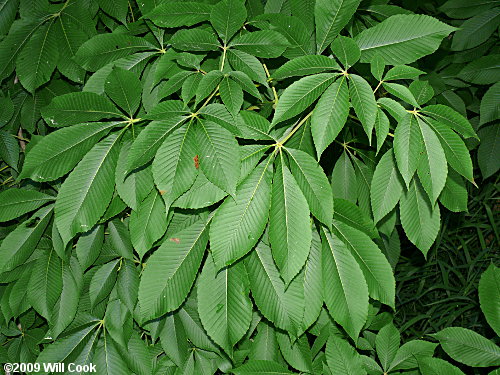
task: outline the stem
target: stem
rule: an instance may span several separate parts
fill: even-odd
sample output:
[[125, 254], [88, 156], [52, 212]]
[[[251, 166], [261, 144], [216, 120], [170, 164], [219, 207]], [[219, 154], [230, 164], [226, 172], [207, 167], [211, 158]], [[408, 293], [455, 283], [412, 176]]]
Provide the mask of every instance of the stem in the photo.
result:
[[198, 110], [196, 113], [197, 113], [207, 105], [214, 96], [215, 96], [219, 89], [219, 86], [217, 86], [217, 87], [206, 100]]
[[223, 71], [225, 63], [227, 47], [225, 43], [224, 44], [223, 48], [222, 46], [223, 51], [222, 58], [221, 57], [221, 62], [220, 71]]
[[128, 1], [128, 3], [129, 7], [132, 20], [132, 22], [135, 22], [135, 20], [132, 8], [130, 1]]
[[384, 81], [382, 80], [380, 81], [379, 82], [374, 91], [374, 95], [375, 93]]
[[[273, 102], [275, 103], [274, 106], [277, 106], [278, 102], [278, 97], [277, 92], [274, 86], [271, 86], [272, 92], [273, 92], [274, 100]], [[265, 71], [266, 75], [268, 79], [268, 82], [270, 82], [272, 81], [272, 77], [271, 79], [270, 74], [266, 65], [267, 64], [263, 64], [263, 67]]]
[[306, 122], [308, 118], [312, 115], [313, 111], [311, 111], [301, 120], [300, 121], [290, 133], [280, 141], [277, 143], [278, 147], [281, 147], [297, 130]]

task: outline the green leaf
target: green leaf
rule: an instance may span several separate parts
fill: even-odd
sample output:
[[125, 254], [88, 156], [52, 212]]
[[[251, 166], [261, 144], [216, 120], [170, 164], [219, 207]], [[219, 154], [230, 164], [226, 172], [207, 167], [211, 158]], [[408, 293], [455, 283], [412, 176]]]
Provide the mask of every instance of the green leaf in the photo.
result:
[[483, 273], [480, 278], [478, 290], [481, 309], [488, 323], [498, 335], [500, 331], [500, 269], [493, 264], [491, 264]]
[[108, 99], [91, 92], [76, 92], [58, 96], [53, 99], [50, 104], [42, 109], [42, 115], [47, 124], [53, 127], [63, 127], [71, 125], [79, 124], [91, 121], [98, 121], [105, 118], [121, 118], [123, 116]]
[[144, 255], [165, 232], [168, 224], [165, 206], [161, 196], [155, 188], [150, 193], [141, 203], [137, 210], [133, 210], [131, 214], [129, 224], [130, 238], [134, 247], [141, 259]]
[[352, 66], [359, 60], [361, 53], [359, 48], [355, 41], [351, 38], [346, 37], [342, 36], [338, 36], [332, 43], [330, 47], [334, 55], [341, 63], [346, 71], [348, 69]]
[[346, 245], [335, 236], [327, 231], [322, 231], [322, 257], [323, 285], [324, 297], [327, 308], [334, 320], [340, 324], [346, 331], [350, 337], [356, 340], [368, 317], [368, 288], [363, 274], [360, 267], [348, 249]]
[[209, 121], [198, 121], [195, 128], [198, 150], [198, 160], [200, 169], [211, 182], [234, 197], [236, 193], [236, 187], [240, 172], [240, 163], [239, 146], [235, 138], [230, 132], [214, 123]]
[[145, 197], [149, 194], [153, 187], [153, 179], [150, 165], [137, 169], [130, 173], [126, 172], [127, 162], [130, 152], [131, 142], [125, 142], [122, 145], [118, 159], [115, 175], [116, 190], [121, 199], [130, 207], [134, 210], [136, 210]]
[[366, 375], [366, 372], [363, 368], [361, 359], [359, 355], [349, 343], [339, 337], [332, 334], [328, 340], [325, 351], [327, 363], [332, 375]]
[[158, 150], [170, 134], [180, 126], [187, 118], [186, 116], [173, 116], [168, 119], [157, 121], [152, 121], [137, 137], [132, 145], [128, 154], [126, 170], [131, 171], [147, 163], [154, 157]]
[[236, 126], [234, 117], [230, 114], [224, 105], [216, 103], [210, 104], [203, 108], [197, 112], [202, 115], [206, 119], [214, 122], [228, 130], [236, 136], [242, 135]]
[[76, 246], [76, 254], [79, 262], [81, 266], [82, 270], [86, 270], [90, 266], [92, 265], [99, 255], [104, 241], [104, 225], [97, 225], [91, 230], [81, 235], [78, 240]]
[[304, 77], [288, 86], [280, 96], [273, 119], [272, 124], [274, 125], [280, 122], [291, 118], [299, 114], [312, 104], [327, 88], [334, 81], [338, 74], [330, 73], [321, 73], [315, 75]]
[[89, 295], [92, 308], [93, 307], [100, 302], [108, 297], [116, 282], [118, 266], [119, 266], [119, 260], [115, 260], [100, 266], [99, 266], [97, 270], [93, 275], [90, 281], [89, 290]]
[[126, 18], [128, 11], [128, 6], [127, 2], [123, 1], [115, 0], [96, 0], [102, 10], [112, 17], [124, 24], [128, 23], [127, 22]]
[[461, 370], [448, 362], [444, 360], [437, 358], [421, 358], [423, 359], [418, 359], [419, 369], [423, 375], [436, 375], [440, 374], [459, 375], [465, 375]]
[[293, 374], [287, 368], [280, 364], [272, 361], [262, 360], [251, 360], [240, 366], [231, 370], [231, 373], [238, 375], [256, 375], [260, 374], [265, 375], [271, 374], [280, 375], [286, 375]]
[[167, 210], [173, 202], [188, 189], [194, 182], [198, 173], [194, 160], [197, 154], [196, 138], [193, 127], [193, 123], [191, 120], [187, 125], [173, 131], [167, 138], [161, 146], [158, 151], [152, 165], [152, 170], [155, 183], [164, 199]]
[[9, 221], [34, 210], [49, 202], [53, 201], [55, 198], [49, 195], [33, 190], [29, 190], [14, 188], [13, 188], [0, 192], [0, 222]]
[[243, 93], [242, 89], [239, 84], [234, 81], [228, 77], [222, 79], [219, 85], [219, 91], [222, 101], [226, 107], [233, 117], [237, 115], [243, 103]]
[[61, 186], [55, 205], [55, 221], [64, 243], [68, 243], [76, 234], [90, 230], [103, 214], [112, 197], [114, 189], [114, 171], [118, 157], [117, 141], [120, 137], [116, 135], [111, 135], [93, 147], [71, 173]]
[[371, 144], [372, 133], [377, 113], [377, 106], [373, 92], [367, 81], [363, 77], [353, 74], [349, 74], [349, 91], [352, 105], [368, 137], [370, 144]]
[[329, 87], [320, 98], [311, 118], [311, 130], [318, 157], [319, 159], [323, 152], [335, 139], [346, 123], [349, 111], [349, 94], [345, 77], [341, 77]]
[[268, 170], [270, 159], [257, 166], [248, 177], [239, 184], [236, 190], [235, 198], [228, 197], [216, 211], [210, 230], [211, 251], [218, 269], [231, 264], [249, 252], [256, 243], [264, 230], [269, 216], [269, 206], [271, 195], [271, 174]]
[[[232, 71], [228, 73], [230, 78], [236, 82], [240, 85], [242, 89], [262, 102], [262, 98], [254, 83], [252, 81], [247, 74], [244, 73], [239, 71]], [[237, 1], [239, 0], [234, 0]]]
[[497, 28], [500, 21], [500, 10], [497, 8], [493, 8], [480, 13], [462, 23], [459, 30], [454, 33], [451, 48], [454, 51], [459, 51], [474, 48], [486, 41], [493, 33]]
[[136, 74], [131, 71], [115, 66], [112, 71], [108, 76], [105, 85], [105, 93], [122, 109], [127, 113], [131, 119], [139, 107], [141, 100], [142, 85]]
[[431, 117], [449, 127], [460, 134], [465, 138], [473, 137], [479, 139], [473, 128], [468, 120], [460, 114], [451, 108], [447, 106], [439, 104], [434, 105], [430, 105], [423, 108], [421, 112]]
[[9, 271], [22, 264], [29, 258], [35, 249], [52, 216], [53, 205], [49, 205], [41, 208], [27, 220], [17, 227], [4, 238], [0, 246], [0, 253], [3, 257], [0, 257], [0, 272], [4, 272]]
[[391, 323], [383, 327], [378, 333], [375, 340], [377, 355], [381, 364], [383, 369], [388, 373], [389, 366], [393, 361], [397, 353], [400, 343], [400, 334], [397, 328]]
[[245, 139], [264, 140], [274, 140], [274, 138], [267, 133], [270, 127], [269, 121], [264, 117], [252, 111], [240, 111], [240, 112], [237, 118], [238, 123], [238, 127], [242, 133], [240, 137]]
[[466, 212], [468, 209], [467, 205], [468, 195], [464, 180], [459, 174], [452, 169], [448, 170], [446, 183], [439, 197], [439, 201], [449, 210], [455, 212]]
[[340, 221], [334, 220], [333, 222], [334, 234], [342, 241], [346, 244], [352, 255], [359, 265], [364, 275], [369, 291], [370, 297], [394, 308], [395, 304], [395, 284], [394, 275], [387, 259], [382, 253], [378, 246], [364, 233], [355, 228], [351, 227]]
[[203, 76], [197, 88], [196, 95], [196, 104], [200, 103], [204, 99], [208, 97], [217, 87], [224, 76], [224, 74], [219, 70], [212, 70]]
[[139, 280], [139, 273], [135, 265], [132, 261], [127, 259], [123, 259], [118, 275], [117, 282], [117, 290], [118, 296], [122, 303], [128, 308], [131, 313], [133, 313], [138, 298]]
[[304, 309], [304, 298], [303, 291], [297, 290], [297, 285], [293, 283], [287, 288], [280, 277], [279, 272], [272, 258], [271, 252], [269, 247], [260, 241], [255, 248], [246, 259], [245, 263], [249, 278], [253, 298], [260, 312], [277, 327], [287, 331], [290, 335], [295, 336], [300, 327]]
[[333, 169], [331, 179], [332, 194], [334, 198], [342, 198], [356, 204], [357, 198], [357, 182], [355, 170], [349, 157], [345, 150], [340, 156], [336, 162]]
[[433, 98], [434, 94], [434, 90], [430, 84], [426, 81], [414, 81], [410, 84], [409, 88], [416, 100], [419, 105], [425, 104], [426, 103]]
[[500, 106], [497, 104], [500, 100], [500, 83], [494, 83], [483, 96], [481, 100], [480, 109], [480, 125], [496, 120], [500, 117]]
[[218, 2], [213, 8], [210, 15], [210, 21], [212, 25], [222, 40], [225, 45], [243, 25], [245, 23], [247, 16], [247, 12], [244, 3], [240, 0], [224, 0]]
[[227, 58], [232, 68], [237, 71], [241, 71], [249, 76], [252, 80], [260, 83], [267, 86], [267, 82], [266, 75], [264, 69], [262, 65], [256, 57], [252, 55], [245, 52], [234, 49], [228, 49], [227, 52]]
[[370, 191], [371, 205], [375, 222], [376, 224], [378, 222], [390, 212], [391, 212], [399, 201], [403, 192], [404, 183], [397, 169], [393, 151], [389, 149], [382, 157], [376, 167], [371, 184]]
[[483, 128], [478, 132], [482, 141], [479, 146], [477, 156], [478, 158], [478, 162], [483, 178], [487, 178], [495, 174], [500, 169], [500, 127], [498, 124], [494, 124]]
[[[361, 62], [369, 62], [371, 58], [377, 54], [383, 58], [386, 64], [392, 65], [407, 64], [415, 61], [422, 57], [432, 53], [438, 48], [443, 39], [456, 29], [426, 15], [408, 14], [399, 14], [390, 17], [373, 27], [366, 29], [354, 38], [362, 51]], [[412, 24], [412, 28], [407, 26]]]
[[324, 51], [349, 21], [356, 11], [360, 3], [360, 0], [336, 0], [332, 1], [326, 0], [316, 0], [314, 11], [316, 28], [316, 37], [317, 53], [320, 54]]
[[416, 79], [420, 75], [426, 74], [425, 72], [411, 66], [401, 65], [396, 65], [390, 69], [384, 76], [383, 81], [401, 80], [406, 79]]
[[290, 77], [310, 75], [330, 70], [340, 70], [340, 67], [334, 59], [321, 55], [309, 55], [307, 56], [302, 56], [292, 59], [281, 66], [274, 72], [271, 75], [273, 79], [282, 79]]
[[295, 179], [285, 164], [282, 153], [281, 152], [276, 166], [273, 180], [269, 224], [269, 239], [271, 246], [273, 257], [283, 279], [287, 285], [299, 272], [307, 260], [311, 243], [310, 216], [308, 204]]
[[422, 186], [418, 180], [414, 179], [406, 191], [402, 196], [400, 202], [400, 217], [403, 228], [409, 240], [426, 256], [428, 251], [434, 242], [439, 231], [440, 227], [440, 215], [439, 204], [433, 205], [432, 206]]
[[469, 152], [465, 144], [459, 136], [448, 127], [437, 121], [427, 118], [426, 121], [435, 133], [439, 140], [446, 156], [446, 160], [451, 167], [467, 179], [472, 182], [474, 181], [473, 177], [472, 162]]
[[185, 299], [190, 290], [196, 276], [203, 257], [208, 240], [207, 224], [206, 220], [202, 219], [175, 234], [175, 237], [169, 238], [154, 252], [148, 260], [147, 265], [142, 274], [139, 287], [139, 295], [140, 315], [143, 322], [160, 316], [179, 307]]
[[19, 156], [20, 152], [19, 151], [19, 145], [16, 139], [10, 134], [6, 132], [0, 130], [0, 158], [8, 165], [17, 171], [18, 170]]
[[100, 123], [96, 122], [73, 126], [61, 129], [44, 136], [27, 154], [19, 179], [27, 178], [39, 182], [52, 181], [62, 176], [71, 170], [94, 145], [114, 127], [119, 123], [113, 122]]
[[465, 328], [455, 327], [448, 327], [433, 335], [440, 343], [445, 352], [453, 359], [461, 363], [474, 367], [483, 367], [496, 366], [500, 365], [500, 348], [491, 341], [471, 330]]
[[289, 44], [288, 40], [281, 34], [272, 30], [263, 30], [242, 34], [242, 35], [233, 39], [229, 45], [229, 47], [234, 47], [240, 50], [256, 57], [267, 58], [273, 58], [281, 56]]
[[58, 337], [73, 320], [77, 312], [81, 291], [82, 272], [79, 268], [78, 262], [76, 260], [72, 262], [63, 262], [62, 267], [62, 288], [59, 299], [56, 305], [51, 307], [51, 315], [49, 319], [50, 325], [51, 326], [50, 330], [53, 337]]
[[408, 187], [420, 161], [421, 151], [423, 148], [423, 142], [421, 133], [419, 127], [417, 117], [407, 113], [398, 124], [394, 133], [394, 152], [398, 168], [404, 180], [407, 187]]
[[407, 103], [411, 104], [415, 107], [419, 107], [419, 105], [412, 93], [407, 87], [399, 84], [393, 83], [384, 83], [383, 86], [386, 91], [392, 95], [402, 100]]
[[417, 340], [412, 340], [402, 345], [397, 351], [395, 356], [390, 365], [388, 371], [409, 369], [418, 367], [417, 360], [428, 357], [432, 357], [437, 344], [425, 341]]
[[309, 155], [302, 151], [286, 147], [286, 151], [289, 156], [290, 166], [291, 171], [307, 201], [311, 212], [314, 216], [324, 224], [329, 227], [333, 216], [333, 198], [331, 188], [327, 178], [322, 169], [314, 159]]
[[153, 11], [149, 12], [146, 17], [152, 20], [157, 26], [168, 28], [174, 28], [184, 26], [192, 26], [198, 23], [209, 20], [211, 11], [213, 7], [210, 5], [197, 2], [182, 2], [171, 1], [163, 3], [155, 7]]
[[145, 39], [128, 35], [124, 33], [103, 33], [93, 37], [80, 46], [75, 55], [75, 61], [88, 71], [96, 71], [107, 64], [136, 52], [157, 49]]
[[373, 220], [367, 215], [366, 211], [362, 210], [360, 207], [353, 203], [344, 199], [339, 198], [335, 198], [334, 201], [335, 212], [334, 213], [334, 219], [342, 222], [363, 232], [373, 239], [379, 236], [374, 224]]
[[34, 32], [30, 39], [23, 48], [17, 58], [16, 65], [16, 72], [22, 85], [28, 91], [32, 93], [41, 85], [49, 81], [58, 61], [59, 53], [54, 31], [54, 22], [52, 19]]
[[236, 263], [217, 272], [215, 264], [210, 256], [208, 257], [200, 275], [200, 281], [197, 292], [198, 300], [198, 308], [201, 321], [209, 336], [230, 355], [233, 351], [233, 346], [242, 338], [249, 328], [252, 318], [252, 305], [248, 296], [249, 290], [249, 283], [245, 268], [241, 262]]
[[432, 205], [436, 202], [438, 197], [442, 190], [446, 182], [447, 168], [446, 156], [438, 138], [431, 128], [423, 121], [417, 118], [421, 133], [424, 147], [417, 170], [420, 182], [431, 200]]
[[170, 42], [174, 48], [181, 50], [190, 51], [214, 51], [218, 49], [219, 43], [215, 35], [205, 30], [201, 29], [181, 29], [174, 34], [170, 40]]
[[382, 110], [378, 107], [375, 122], [375, 127], [377, 142], [377, 155], [386, 139], [389, 132], [390, 127], [390, 123], [388, 118]]
[[53, 249], [47, 251], [43, 251], [32, 269], [31, 275], [27, 290], [27, 297], [29, 302], [39, 314], [43, 316], [45, 319], [50, 320], [53, 308], [61, 294], [63, 284], [62, 275], [62, 265], [61, 260]]
[[176, 207], [194, 209], [203, 208], [211, 205], [223, 199], [228, 194], [222, 190], [208, 180], [202, 172], [199, 172], [195, 181], [191, 187], [172, 204]]

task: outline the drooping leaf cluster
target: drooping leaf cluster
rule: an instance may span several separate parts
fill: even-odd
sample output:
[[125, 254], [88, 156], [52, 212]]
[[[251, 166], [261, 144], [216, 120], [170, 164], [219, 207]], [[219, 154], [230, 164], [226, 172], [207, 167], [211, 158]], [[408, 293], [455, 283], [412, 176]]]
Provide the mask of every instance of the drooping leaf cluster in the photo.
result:
[[[385, 1], [335, 0], [202, 0], [198, 1], [128, 0], [0, 0], [0, 77], [1, 81], [0, 154], [3, 183], [0, 195], [0, 362], [93, 363], [101, 374], [285, 374], [297, 372], [315, 374], [461, 374], [459, 366], [488, 367], [500, 366], [500, 348], [492, 341], [467, 328], [448, 327], [429, 337], [401, 343], [401, 334], [392, 321], [398, 306], [394, 273], [403, 244], [427, 257], [440, 231], [442, 211], [465, 212], [470, 189], [499, 170], [498, 62], [496, 40], [500, 16], [498, 4], [489, 1], [473, 9], [462, 0], [449, 0], [434, 10], [442, 19], [425, 14], [425, 9], [406, 9]], [[486, 320], [498, 336], [500, 329], [500, 273], [493, 263], [480, 279], [479, 298]], [[446, 355], [435, 352], [438, 342]]]

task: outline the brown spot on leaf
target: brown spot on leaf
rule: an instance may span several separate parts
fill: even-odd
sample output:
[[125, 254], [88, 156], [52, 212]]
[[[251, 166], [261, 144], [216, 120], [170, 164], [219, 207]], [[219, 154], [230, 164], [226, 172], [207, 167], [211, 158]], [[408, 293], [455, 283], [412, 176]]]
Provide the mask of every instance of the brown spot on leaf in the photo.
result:
[[170, 241], [174, 242], [178, 244], [181, 242], [179, 238], [170, 238]]
[[164, 195], [166, 192], [165, 190], [159, 190], [160, 195]]
[[199, 156], [197, 155], [193, 158], [195, 167], [197, 170], [199, 167]]

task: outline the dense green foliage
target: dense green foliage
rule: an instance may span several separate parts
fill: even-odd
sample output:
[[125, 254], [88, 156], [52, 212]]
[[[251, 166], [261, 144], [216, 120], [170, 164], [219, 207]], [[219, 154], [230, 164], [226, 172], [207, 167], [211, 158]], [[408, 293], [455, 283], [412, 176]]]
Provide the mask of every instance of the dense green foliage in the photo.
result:
[[380, 375], [499, 374], [500, 297], [498, 171], [500, 167], [498, 32], [500, 21], [500, 2], [486, 0], [474, 5], [468, 0], [427, 1], [349, 0], [135, 0], [0, 0], [0, 363], [93, 363], [99, 374], [271, 374]]

